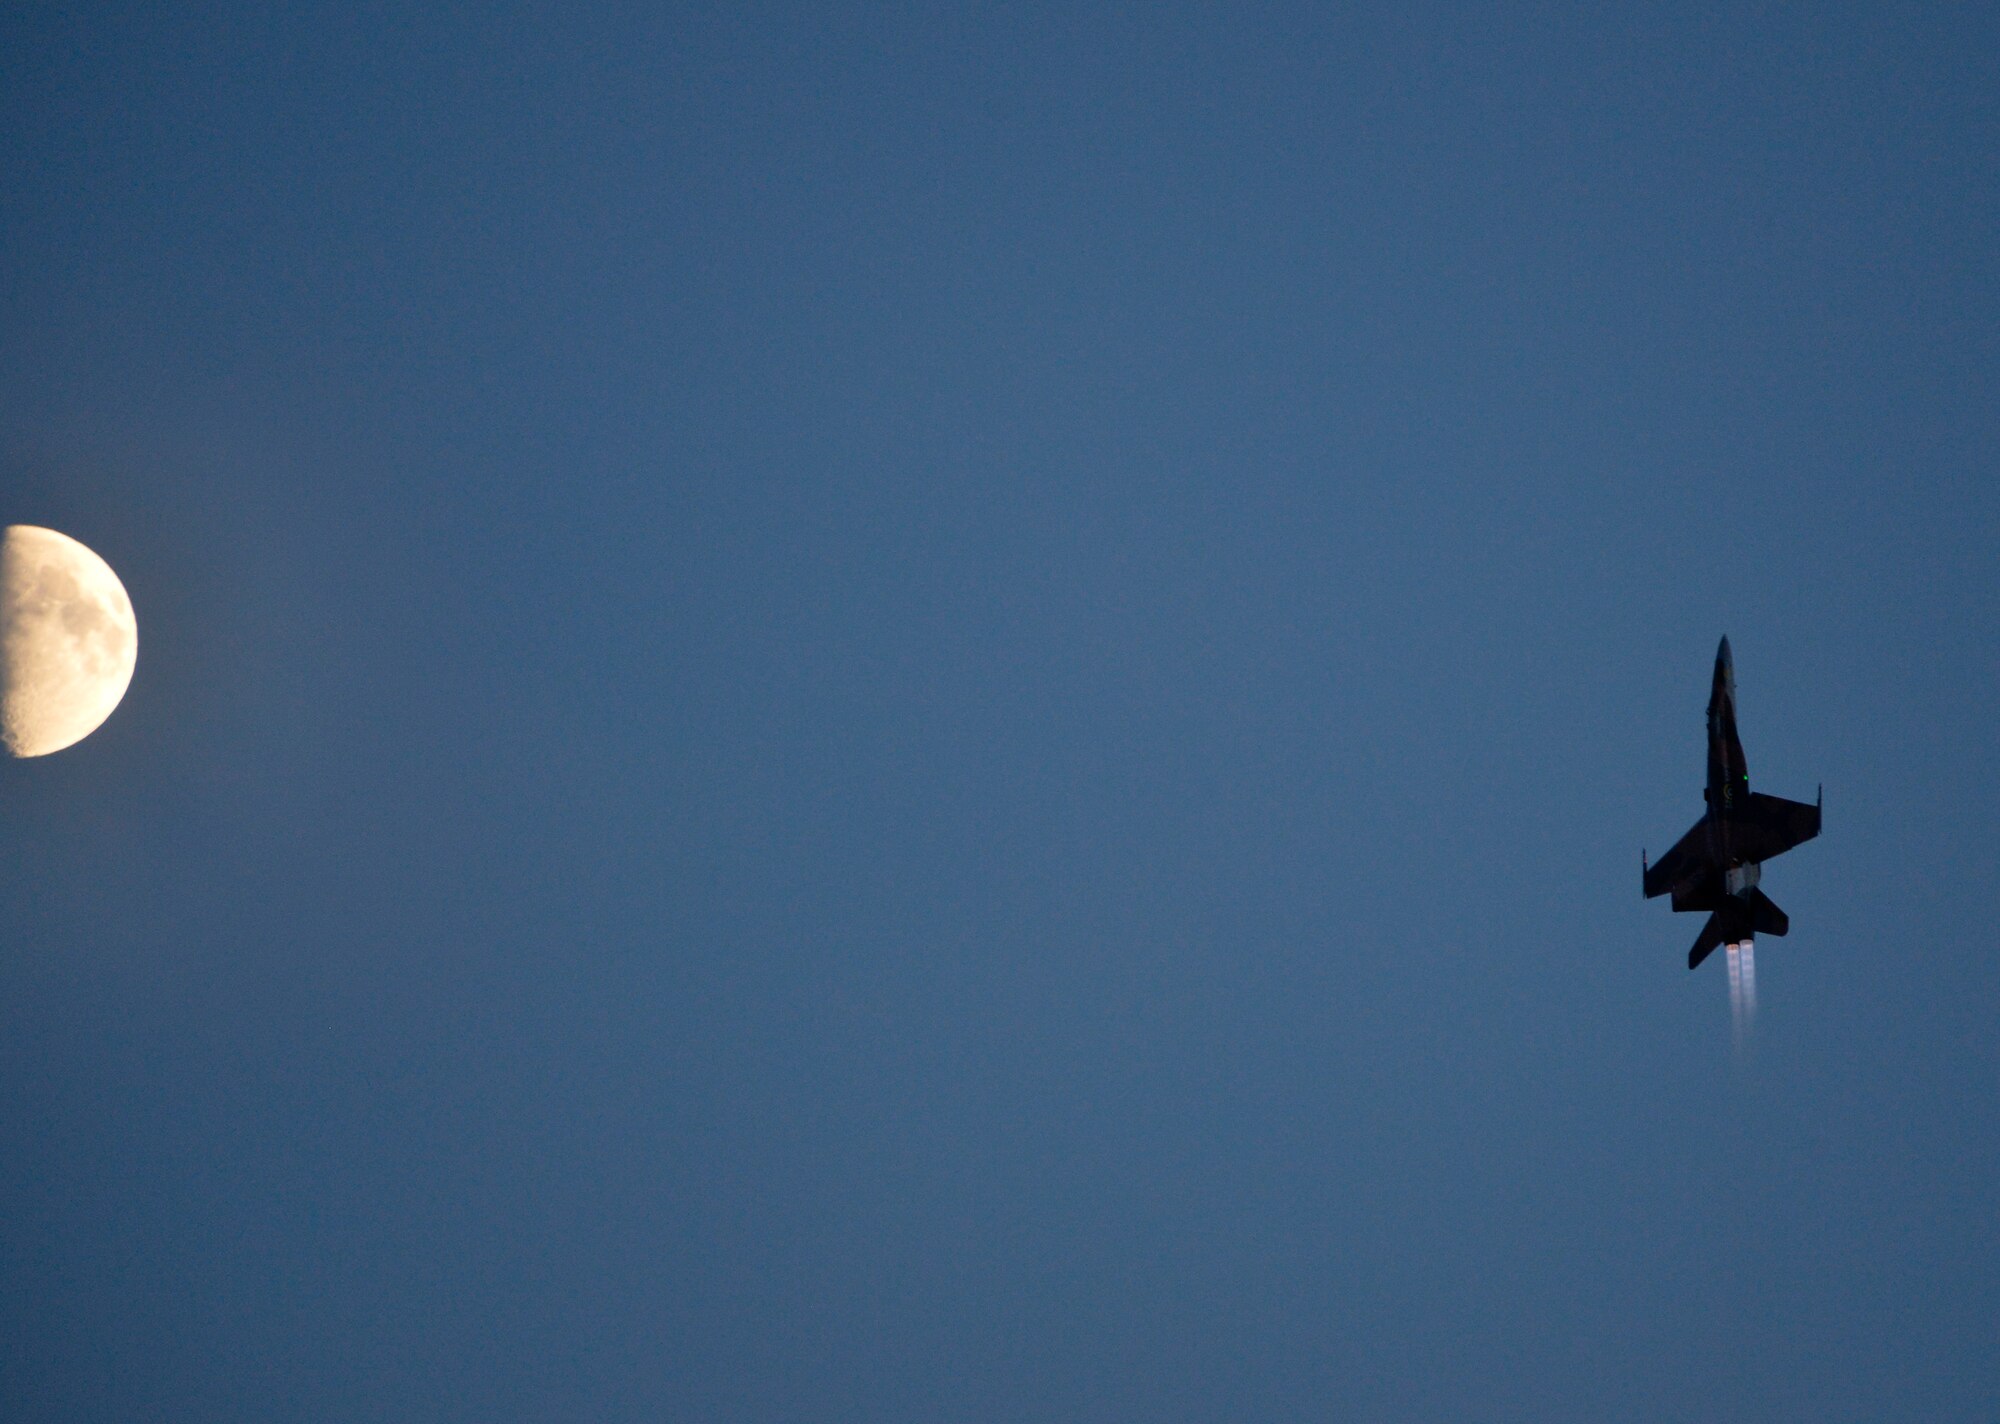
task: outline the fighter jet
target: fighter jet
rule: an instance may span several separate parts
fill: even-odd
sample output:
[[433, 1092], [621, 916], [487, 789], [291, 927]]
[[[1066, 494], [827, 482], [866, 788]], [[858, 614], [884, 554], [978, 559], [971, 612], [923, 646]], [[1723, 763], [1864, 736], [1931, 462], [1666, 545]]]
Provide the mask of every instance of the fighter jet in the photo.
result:
[[1820, 834], [1821, 807], [1751, 792], [1736, 722], [1733, 664], [1728, 639], [1723, 637], [1716, 656], [1708, 715], [1708, 758], [1705, 814], [1658, 863], [1641, 862], [1644, 897], [1671, 894], [1673, 911], [1708, 911], [1709, 917], [1687, 956], [1690, 971], [1721, 945], [1749, 944], [1755, 934], [1785, 936], [1789, 918], [1758, 887], [1761, 864]]

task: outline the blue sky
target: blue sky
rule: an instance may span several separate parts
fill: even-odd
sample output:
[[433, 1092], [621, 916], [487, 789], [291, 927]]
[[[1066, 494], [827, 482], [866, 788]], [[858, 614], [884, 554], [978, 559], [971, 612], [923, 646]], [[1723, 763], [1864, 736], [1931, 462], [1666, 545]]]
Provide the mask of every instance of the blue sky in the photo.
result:
[[[70, 752], [1, 767], [0, 1413], [27, 1419], [1009, 1420], [1991, 1418], [2000, 1394], [1994, 730], [2000, 35], [1975, 9], [1124, 8], [253, 7], [16, 12], [0, 23], [0, 520], [62, 528], [110, 560], [139, 610], [141, 663], [122, 709]], [[1753, 786], [1827, 801], [1826, 835], [1766, 870], [1793, 933], [1759, 945], [1760, 1021], [1736, 1054], [1720, 962], [1686, 973], [1695, 920], [1639, 900], [1638, 868], [1698, 815], [1708, 659], [1729, 633]]]

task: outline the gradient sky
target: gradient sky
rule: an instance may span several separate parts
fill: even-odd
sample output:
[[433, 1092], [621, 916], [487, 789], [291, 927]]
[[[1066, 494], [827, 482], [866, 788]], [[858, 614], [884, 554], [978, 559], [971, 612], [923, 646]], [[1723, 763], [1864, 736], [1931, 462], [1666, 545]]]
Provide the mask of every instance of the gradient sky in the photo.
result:
[[[124, 706], [77, 748], [0, 773], [0, 1416], [27, 1421], [1971, 1420], [2000, 1412], [2000, 894], [1993, 869], [2000, 614], [2000, 18], [1982, 6], [1040, 7], [13, 5], [0, 32], [0, 520], [61, 528], [110, 560], [138, 608], [141, 660]], [[1763, 1008], [1749, 1051], [1733, 1052], [1722, 960], [1685, 971], [1697, 919], [1639, 899], [1640, 848], [1663, 851], [1699, 813], [1708, 660], [1729, 633], [1753, 786], [1826, 804], [1826, 834], [1765, 872], [1793, 933], [1758, 946]]]

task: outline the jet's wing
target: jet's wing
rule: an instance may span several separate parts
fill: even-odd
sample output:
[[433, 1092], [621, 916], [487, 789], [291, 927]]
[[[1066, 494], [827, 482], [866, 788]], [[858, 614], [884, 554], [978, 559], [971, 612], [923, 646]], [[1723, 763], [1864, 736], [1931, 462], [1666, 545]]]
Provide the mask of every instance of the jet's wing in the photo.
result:
[[1646, 868], [1643, 879], [1643, 897], [1650, 898], [1667, 893], [1677, 884], [1697, 872], [1706, 862], [1708, 855], [1705, 831], [1707, 820], [1704, 816], [1658, 861], [1652, 863]]
[[1818, 805], [1795, 802], [1759, 793], [1751, 793], [1747, 804], [1732, 819], [1730, 830], [1731, 843], [1747, 860], [1762, 861], [1773, 858], [1820, 834], [1821, 811]]

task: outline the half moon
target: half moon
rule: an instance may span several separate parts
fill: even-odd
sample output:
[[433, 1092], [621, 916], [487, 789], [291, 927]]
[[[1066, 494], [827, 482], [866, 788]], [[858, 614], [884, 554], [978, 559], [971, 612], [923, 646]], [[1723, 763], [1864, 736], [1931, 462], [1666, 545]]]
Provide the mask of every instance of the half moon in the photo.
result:
[[123, 585], [107, 564], [87, 547], [62, 533], [34, 526], [12, 525], [0, 535], [0, 745], [15, 758], [45, 755], [72, 745], [100, 726], [121, 701], [136, 667], [136, 618]]

